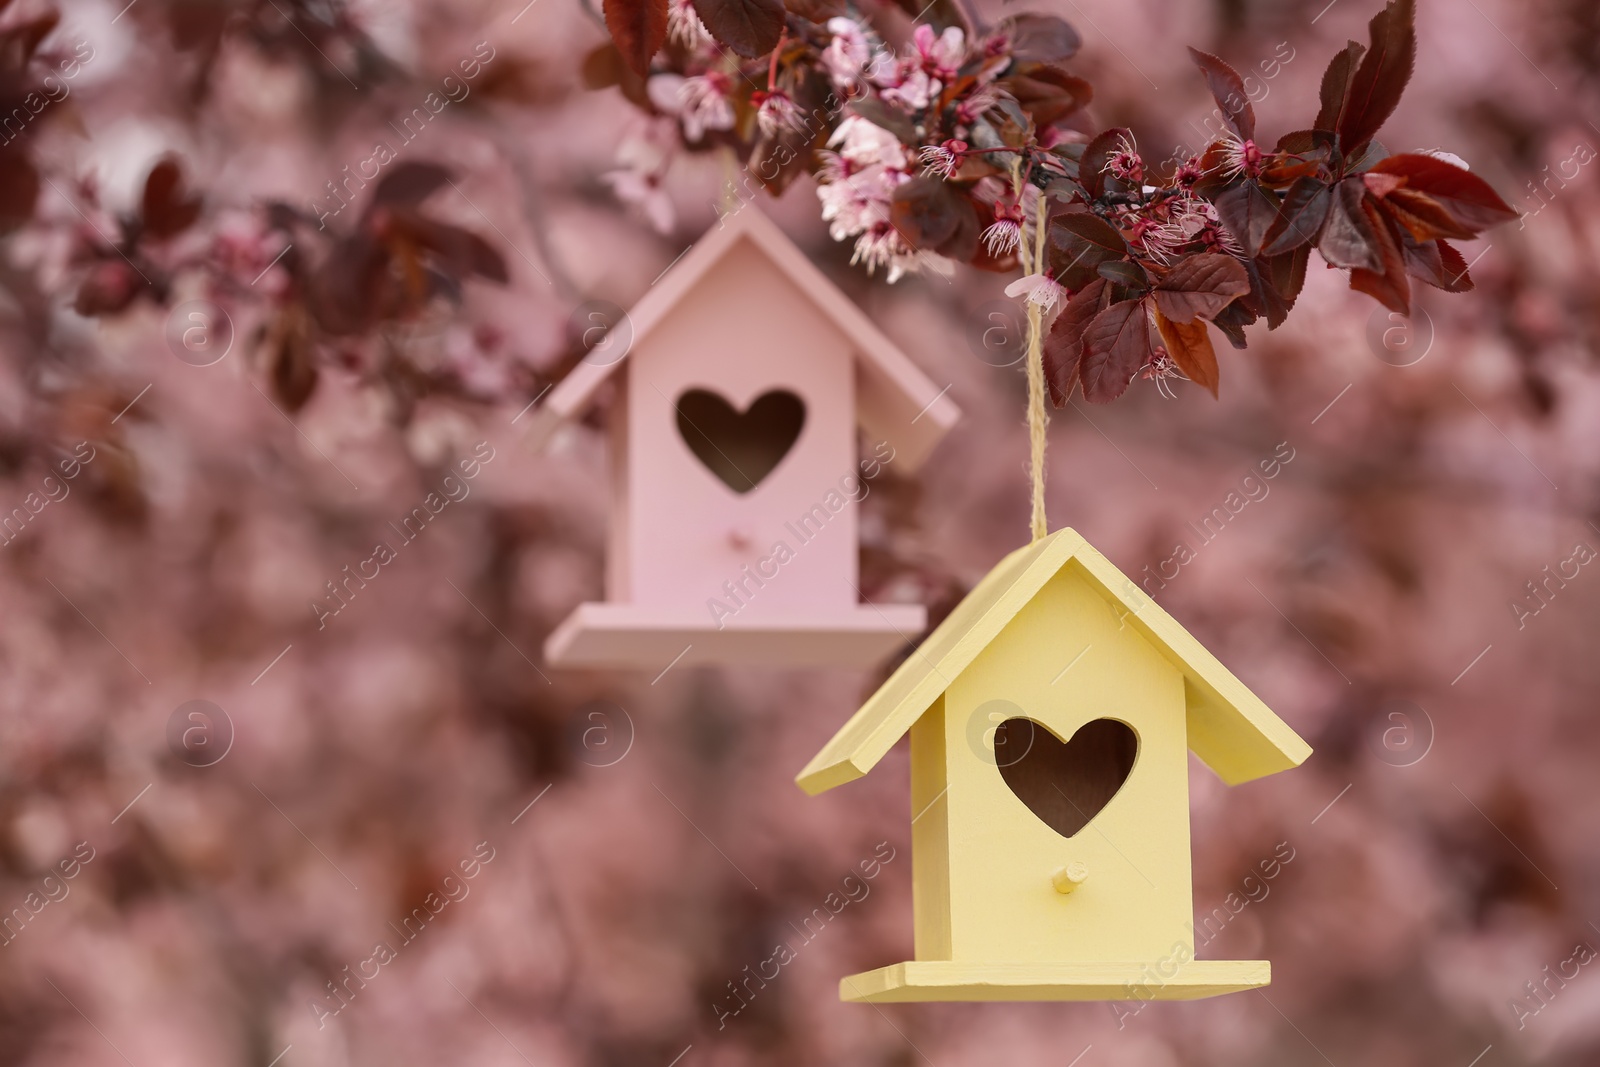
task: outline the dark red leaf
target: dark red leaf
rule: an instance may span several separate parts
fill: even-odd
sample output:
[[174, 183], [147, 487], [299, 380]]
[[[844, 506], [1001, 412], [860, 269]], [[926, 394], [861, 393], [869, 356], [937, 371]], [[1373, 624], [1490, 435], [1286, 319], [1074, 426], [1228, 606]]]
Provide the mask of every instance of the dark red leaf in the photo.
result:
[[1351, 276], [1351, 288], [1371, 295], [1393, 311], [1410, 315], [1410, 285], [1407, 277], [1405, 260], [1401, 247], [1401, 238], [1394, 223], [1387, 219], [1376, 201], [1368, 198], [1361, 205], [1372, 231], [1376, 236], [1381, 268], [1377, 270], [1353, 269]]
[[1166, 317], [1181, 323], [1189, 323], [1198, 318], [1211, 319], [1235, 299], [1248, 293], [1251, 287], [1247, 269], [1238, 259], [1224, 253], [1202, 253], [1179, 260], [1157, 285], [1153, 294], [1157, 307]]
[[405, 236], [419, 248], [431, 252], [455, 279], [478, 275], [502, 284], [510, 282], [505, 259], [480, 236], [465, 229], [414, 215], [395, 221], [394, 232]]
[[1382, 270], [1382, 261], [1378, 247], [1379, 238], [1373, 231], [1361, 206], [1366, 194], [1363, 181], [1358, 177], [1344, 180], [1334, 187], [1327, 219], [1317, 244], [1318, 250], [1326, 261], [1336, 267], [1351, 269]]
[[1127, 254], [1127, 244], [1117, 229], [1100, 217], [1088, 211], [1076, 211], [1056, 216], [1051, 220], [1048, 232], [1051, 245], [1065, 253], [1075, 255], [1086, 248], [1089, 253], [1105, 258], [1119, 258]]
[[365, 231], [358, 231], [352, 237], [337, 242], [313, 275], [307, 291], [311, 311], [318, 325], [327, 333], [338, 336], [359, 334], [371, 328], [387, 310], [386, 291], [389, 281], [390, 257], [385, 247]]
[[1320, 89], [1321, 107], [1313, 125], [1318, 130], [1335, 132], [1339, 129], [1347, 101], [1350, 85], [1362, 57], [1367, 49], [1356, 41], [1349, 41], [1345, 49], [1334, 56], [1324, 74]]
[[1408, 191], [1423, 194], [1442, 208], [1470, 233], [1455, 233], [1450, 236], [1469, 238], [1490, 227], [1517, 218], [1519, 214], [1507, 204], [1491, 186], [1470, 171], [1435, 157], [1419, 154], [1400, 154], [1381, 160], [1370, 169], [1369, 174], [1393, 175], [1405, 179], [1405, 186], [1395, 194]]
[[761, 132], [752, 148], [745, 168], [772, 196], [780, 196], [798, 176], [808, 171], [811, 153], [804, 150], [812, 140], [803, 133], [786, 130], [775, 136]]
[[646, 89], [646, 81], [629, 67], [614, 43], [608, 40], [586, 54], [581, 66], [580, 75], [585, 88], [596, 90], [615, 86], [619, 88], [627, 100], [646, 111], [652, 108]]
[[1127, 246], [1117, 229], [1092, 213], [1079, 211], [1059, 216], [1052, 220], [1048, 231], [1049, 243], [1049, 262], [1055, 279], [1070, 290], [1080, 289], [1096, 276], [1096, 268], [1102, 263], [1127, 257]]
[[619, 51], [630, 68], [641, 77], [648, 75], [650, 60], [665, 42], [667, 29], [668, 0], [604, 0], [602, 5], [605, 22]]
[[1390, 154], [1380, 141], [1374, 139], [1368, 142], [1357, 151], [1345, 156], [1343, 162], [1343, 171], [1346, 176], [1363, 173], [1389, 156]]
[[958, 224], [947, 184], [937, 177], [922, 176], [904, 183], [895, 190], [891, 207], [891, 222], [900, 235], [915, 249], [931, 251], [953, 235]]
[[1302, 178], [1319, 176], [1325, 164], [1319, 159], [1297, 159], [1293, 157], [1271, 158], [1263, 168], [1260, 177], [1261, 184], [1272, 188], [1280, 189]]
[[1276, 256], [1317, 240], [1327, 217], [1332, 197], [1332, 187], [1317, 179], [1307, 177], [1297, 180], [1288, 190], [1277, 216], [1265, 234], [1262, 250], [1263, 256]]
[[1303, 177], [1319, 175], [1324, 168], [1329, 166], [1337, 152], [1337, 136], [1329, 131], [1309, 129], [1290, 132], [1279, 139], [1276, 149], [1277, 156], [1268, 163], [1262, 174], [1262, 182], [1280, 188]]
[[1252, 266], [1260, 292], [1260, 303], [1270, 329], [1275, 329], [1282, 325], [1293, 306], [1304, 284], [1311, 247], [1308, 243], [1288, 253], [1258, 259]]
[[952, 187], [951, 191], [954, 198], [953, 210], [957, 220], [956, 228], [949, 238], [940, 244], [936, 250], [939, 254], [960, 262], [968, 262], [985, 258], [980, 253], [981, 244], [980, 237], [983, 228], [977, 206], [972, 199], [957, 187]]
[[1088, 193], [1091, 199], [1098, 198], [1106, 191], [1108, 182], [1116, 182], [1106, 172], [1106, 168], [1113, 154], [1120, 150], [1120, 144], [1125, 140], [1132, 142], [1131, 132], [1125, 128], [1115, 127], [1106, 130], [1091, 140], [1084, 148], [1079, 164], [1079, 182]]
[[580, 66], [581, 81], [586, 89], [597, 90], [620, 85], [626, 65], [614, 43], [608, 40], [586, 54]]
[[1442, 237], [1451, 237], [1465, 240], [1474, 238], [1478, 234], [1462, 224], [1437, 201], [1425, 194], [1412, 189], [1400, 188], [1392, 191], [1382, 199], [1389, 213], [1418, 241], [1427, 241]]
[[1402, 241], [1407, 272], [1413, 277], [1442, 290], [1454, 293], [1471, 291], [1474, 287], [1465, 259], [1460, 252], [1443, 240], [1420, 243], [1407, 238]]
[[175, 47], [183, 52], [201, 48], [216, 49], [233, 13], [226, 7], [207, 0], [172, 0], [167, 5], [167, 27]]
[[978, 234], [977, 216], [970, 200], [954, 186], [936, 177], [922, 176], [906, 182], [896, 188], [891, 205], [891, 223], [904, 240], [915, 249], [936, 252], [964, 260], [975, 254]]
[[1149, 277], [1143, 267], [1130, 259], [1105, 261], [1098, 264], [1095, 271], [1100, 277], [1118, 286], [1143, 294], [1149, 287]]
[[272, 390], [284, 407], [292, 412], [302, 408], [314, 392], [319, 378], [303, 313], [291, 308], [283, 313], [269, 334], [268, 369]]
[[960, 0], [931, 0], [925, 4], [922, 0], [894, 0], [895, 4], [912, 20], [926, 23], [938, 33], [949, 27], [960, 27], [970, 41], [975, 35]]
[[1201, 385], [1217, 397], [1219, 393], [1220, 373], [1217, 358], [1209, 337], [1207, 326], [1204, 320], [1195, 320], [1186, 323], [1171, 320], [1158, 309], [1155, 314], [1156, 325], [1160, 336], [1175, 364], [1191, 380]]
[[1343, 111], [1337, 127], [1342, 149], [1348, 157], [1353, 155], [1373, 137], [1396, 108], [1414, 67], [1416, 47], [1414, 0], [1390, 0], [1389, 4], [1369, 22], [1370, 47], [1350, 82]]
[[1248, 254], [1253, 257], [1259, 252], [1268, 229], [1277, 218], [1279, 207], [1279, 199], [1253, 182], [1243, 181], [1233, 185], [1214, 197], [1214, 204], [1224, 224]]
[[[784, 7], [780, 0], [693, 0], [694, 9], [712, 36], [740, 56], [751, 58], [767, 55], [778, 44], [784, 25]], [[611, 0], [607, 0], [608, 21]], [[666, 11], [666, 3], [662, 0], [662, 12]]]
[[6, 232], [25, 224], [32, 218], [41, 183], [39, 174], [29, 157], [21, 150], [0, 150], [0, 233]]
[[1333, 133], [1320, 129], [1305, 129], [1288, 132], [1282, 136], [1275, 147], [1276, 151], [1316, 157], [1325, 160], [1331, 156], [1336, 146], [1336, 139]]
[[1070, 24], [1056, 16], [1037, 14], [1022, 14], [1006, 20], [1001, 27], [1010, 35], [1012, 56], [1019, 62], [1056, 62], [1069, 58], [1081, 48], [1081, 37]]
[[24, 68], [31, 62], [39, 46], [58, 25], [60, 18], [59, 13], [51, 11], [9, 28], [0, 38], [8, 67]]
[[1065, 406], [1077, 384], [1081, 362], [1083, 332], [1100, 310], [1108, 289], [1108, 283], [1101, 279], [1096, 279], [1072, 295], [1057, 315], [1043, 341], [1043, 365], [1053, 404], [1057, 407]]
[[1243, 140], [1253, 140], [1255, 133], [1255, 115], [1241, 77], [1229, 64], [1214, 55], [1189, 47], [1189, 53], [1203, 74], [1225, 122]]
[[406, 161], [398, 164], [378, 183], [373, 194], [372, 207], [416, 206], [450, 181], [451, 173], [447, 168], [435, 163]]
[[1445, 284], [1441, 287], [1452, 292], [1465, 292], [1474, 289], [1474, 284], [1469, 273], [1469, 266], [1463, 255], [1453, 246], [1442, 240], [1431, 242], [1437, 249], [1441, 256]]
[[1212, 324], [1222, 331], [1236, 349], [1245, 349], [1248, 343], [1243, 328], [1256, 322], [1259, 316], [1257, 312], [1247, 305], [1247, 298], [1241, 298], [1230, 304], [1212, 320]]
[[820, 25], [826, 23], [830, 18], [847, 15], [847, 8], [845, 0], [788, 0], [785, 6], [789, 13]]
[[197, 220], [201, 210], [201, 198], [185, 196], [182, 173], [178, 161], [171, 156], [159, 161], [147, 177], [143, 192], [141, 214], [145, 233], [157, 239], [169, 238], [185, 230]]
[[1093, 92], [1090, 83], [1057, 67], [1041, 63], [1031, 63], [1023, 66], [1003, 83], [1014, 96], [1018, 105], [1030, 116], [1039, 128], [1052, 126], [1082, 109], [1092, 100]]
[[1149, 316], [1143, 300], [1125, 300], [1114, 304], [1095, 315], [1083, 332], [1081, 377], [1085, 399], [1093, 403], [1107, 403], [1120, 397], [1127, 389], [1133, 377], [1148, 359], [1152, 350]]

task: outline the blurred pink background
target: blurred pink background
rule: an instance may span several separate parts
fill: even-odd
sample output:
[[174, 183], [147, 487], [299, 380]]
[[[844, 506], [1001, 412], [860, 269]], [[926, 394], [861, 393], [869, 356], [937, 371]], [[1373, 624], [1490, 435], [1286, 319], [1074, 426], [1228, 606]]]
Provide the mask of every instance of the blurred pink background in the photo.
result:
[[[791, 778], [882, 677], [881, 671], [678, 668], [665, 672], [556, 672], [538, 657], [543, 638], [577, 603], [600, 595], [607, 451], [596, 421], [568, 427], [542, 456], [519, 446], [520, 415], [576, 358], [567, 317], [587, 299], [628, 306], [712, 222], [729, 165], [711, 156], [679, 159], [667, 184], [676, 226], [664, 237], [624, 209], [601, 178], [642, 118], [616, 91], [582, 90], [578, 65], [604, 31], [577, 3], [67, 1], [28, 67], [0, 61], [7, 114], [42, 71], [76, 71], [0, 151], [8, 230], [0, 260], [0, 512], [48, 497], [0, 548], [0, 913], [0, 1065], [502, 1065], [979, 1064], [1440, 1067], [1587, 1066], [1600, 1060], [1600, 880], [1596, 633], [1600, 571], [1576, 560], [1600, 547], [1600, 392], [1596, 380], [1600, 16], [1588, 0], [1427, 0], [1416, 76], [1384, 139], [1392, 150], [1450, 147], [1529, 216], [1467, 249], [1479, 290], [1456, 298], [1430, 292], [1408, 325], [1316, 268], [1287, 327], [1224, 351], [1221, 403], [1186, 385], [1169, 401], [1143, 381], [1118, 405], [1058, 410], [1050, 426], [1049, 509], [1139, 581], [1189, 543], [1195, 554], [1155, 597], [1317, 749], [1304, 768], [1233, 790], [1192, 765], [1196, 913], [1249, 897], [1203, 953], [1273, 961], [1270, 989], [1188, 1004], [842, 1006], [838, 977], [908, 957], [912, 943], [905, 750], [860, 783], [808, 800]], [[1008, 279], [967, 271], [886, 285], [849, 268], [804, 178], [767, 210], [962, 407], [965, 417], [913, 481], [889, 468], [861, 506], [867, 596], [927, 603], [936, 618], [1028, 532], [1023, 374], [981, 359], [966, 337]], [[1085, 35], [1074, 68], [1097, 85], [1096, 121], [1130, 126], [1151, 147], [1187, 142], [1212, 105], [1182, 50], [1193, 43], [1245, 68], [1292, 52], [1256, 109], [1273, 138], [1309, 113], [1327, 55], [1364, 31], [1376, 3], [1069, 0], [1050, 6]], [[332, 213], [329, 187], [384, 143], [401, 162], [445, 164], [454, 176], [374, 245], [361, 199], [288, 241], [263, 204]], [[311, 608], [466, 456], [491, 454], [465, 492], [334, 616]], [[866, 859], [891, 855], [876, 878], [736, 1016], [727, 990]], [[111, 248], [153, 165], [175, 155], [199, 213], [159, 248]], [[399, 232], [447, 245], [456, 302], [407, 282], [376, 293], [354, 282], [373, 255], [412, 265]], [[1293, 458], [1210, 543], [1190, 528], [1274, 452]], [[396, 129], [449, 75], [451, 102], [408, 140]], [[23, 26], [49, 8], [21, 0], [0, 11], [0, 28]], [[1245, 879], [1286, 845], [1293, 857], [1269, 883]], [[411, 941], [396, 929], [419, 906], [437, 913]], [[172, 342], [199, 320], [205, 360]], [[229, 324], [187, 318], [189, 300], [224, 310]], [[194, 699], [226, 714], [187, 718]]]

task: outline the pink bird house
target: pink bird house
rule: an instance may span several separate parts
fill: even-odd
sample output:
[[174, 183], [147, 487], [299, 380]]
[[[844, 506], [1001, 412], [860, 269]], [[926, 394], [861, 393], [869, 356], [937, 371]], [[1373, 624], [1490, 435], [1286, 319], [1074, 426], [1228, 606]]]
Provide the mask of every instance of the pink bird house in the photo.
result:
[[610, 533], [603, 602], [582, 603], [547, 639], [545, 657], [555, 665], [664, 667], [670, 662], [867, 665], [922, 633], [926, 621], [922, 605], [863, 603], [858, 584], [858, 512], [876, 477], [915, 471], [959, 416], [958, 408], [768, 218], [747, 205], [722, 221], [661, 277], [539, 408], [532, 431], [535, 447], [605, 393], [612, 456]]

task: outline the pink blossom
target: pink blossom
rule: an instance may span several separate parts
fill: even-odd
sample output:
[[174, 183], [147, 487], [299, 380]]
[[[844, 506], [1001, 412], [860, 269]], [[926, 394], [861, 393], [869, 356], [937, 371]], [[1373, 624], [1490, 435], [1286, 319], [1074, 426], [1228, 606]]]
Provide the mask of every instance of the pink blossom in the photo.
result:
[[837, 88], [848, 90], [860, 85], [866, 68], [874, 56], [872, 41], [859, 22], [845, 17], [834, 17], [827, 22], [827, 28], [833, 36], [821, 57], [821, 62]]
[[668, 39], [691, 51], [696, 51], [711, 45], [713, 41], [712, 36], [698, 16], [692, 5], [692, 0], [669, 0], [668, 9]]
[[874, 226], [887, 223], [894, 188], [906, 180], [907, 175], [879, 166], [872, 166], [819, 186], [818, 195], [822, 205], [822, 218], [830, 223], [830, 234], [836, 240], [844, 240]]
[[624, 169], [619, 169], [602, 174], [600, 179], [609, 185], [620, 201], [644, 217], [657, 232], [665, 234], [671, 232], [676, 222], [675, 208], [670, 199], [662, 188], [660, 175]]
[[1196, 243], [1218, 248], [1230, 254], [1243, 255], [1242, 249], [1237, 240], [1222, 224], [1214, 205], [1202, 199], [1183, 197], [1169, 203], [1167, 218], [1161, 222], [1142, 217], [1133, 226], [1134, 238], [1141, 243], [1146, 253], [1159, 262], [1166, 263], [1179, 254], [1188, 246]]
[[957, 27], [949, 27], [936, 37], [932, 28], [926, 24], [918, 24], [913, 33], [913, 44], [921, 68], [942, 82], [947, 83], [956, 77], [965, 58], [965, 41], [963, 31]]
[[649, 120], [638, 129], [622, 139], [617, 149], [616, 161], [620, 166], [639, 171], [664, 171], [675, 155], [679, 147], [676, 123], [669, 119], [655, 118]]
[[707, 130], [729, 130], [734, 126], [735, 115], [731, 100], [732, 80], [728, 75], [719, 71], [709, 71], [703, 75], [686, 78], [668, 73], [653, 75], [647, 84], [647, 93], [652, 103], [662, 112], [677, 116], [683, 127], [685, 138], [691, 142], [699, 141]]
[[807, 127], [804, 110], [783, 90], [759, 91], [752, 95], [752, 102], [758, 106], [757, 121], [762, 132], [772, 138], [786, 131], [804, 132]]
[[662, 186], [662, 178], [678, 146], [675, 122], [658, 118], [644, 126], [639, 132], [624, 138], [617, 150], [618, 168], [601, 175], [601, 180], [610, 186], [620, 201], [645, 219], [657, 232], [668, 233], [674, 228], [676, 221], [675, 207]]
[[829, 147], [838, 147], [839, 155], [849, 162], [859, 166], [879, 165], [903, 170], [909, 165], [906, 150], [894, 134], [859, 116], [849, 115], [840, 124], [828, 141]]
[[942, 87], [940, 82], [921, 69], [907, 69], [901, 68], [897, 82], [882, 89], [883, 98], [910, 111], [924, 111], [938, 95]]
[[1197, 156], [1190, 156], [1181, 163], [1174, 172], [1173, 183], [1180, 188], [1186, 190], [1192, 190], [1204, 174], [1204, 170], [1201, 158]]
[[851, 262], [863, 264], [870, 276], [880, 266], [888, 268], [887, 279], [891, 284], [896, 281], [909, 269], [914, 270], [916, 266], [916, 255], [887, 221], [875, 226], [858, 238]]
[[988, 176], [975, 183], [973, 193], [982, 202], [992, 205], [996, 220], [979, 235], [991, 255], [996, 259], [1016, 252], [1020, 247], [1024, 226], [1034, 226], [1040, 190], [1031, 184], [1022, 186], [1020, 202], [998, 178]]
[[925, 146], [919, 150], [918, 156], [924, 166], [923, 175], [937, 175], [947, 180], [951, 178], [960, 166], [968, 147], [964, 141], [956, 140], [947, 140], [942, 144]]
[[280, 296], [288, 290], [291, 278], [287, 269], [281, 263], [285, 242], [282, 234], [269, 228], [262, 214], [235, 210], [222, 215], [217, 224], [208, 255], [218, 273], [227, 276], [237, 284]]
[[965, 54], [964, 34], [958, 27], [947, 28], [942, 35], [936, 36], [930, 26], [918, 25], [913, 35], [913, 50], [893, 65], [881, 64], [873, 76], [874, 83], [878, 85], [885, 100], [913, 112], [925, 110], [935, 101], [946, 84], [957, 76]]
[[1253, 140], [1243, 139], [1231, 133], [1223, 140], [1222, 162], [1217, 167], [1218, 174], [1227, 178], [1242, 176], [1257, 177], [1264, 167], [1265, 156]]
[[1165, 347], [1157, 346], [1146, 360], [1139, 373], [1139, 377], [1155, 382], [1159, 393], [1169, 399], [1175, 399], [1176, 395], [1170, 384], [1170, 380], [1175, 378], [1182, 381], [1191, 381], [1188, 377], [1181, 372]]
[[891, 225], [890, 216], [894, 189], [911, 178], [909, 152], [892, 133], [854, 114], [844, 119], [828, 143], [839, 151], [823, 153], [818, 192], [823, 219], [829, 223], [830, 235], [836, 240], [857, 239], [852, 262], [864, 264], [870, 273], [881, 267], [887, 268], [890, 283], [911, 271], [925, 269], [947, 271], [951, 265], [940, 257], [916, 252]]
[[1019, 249], [1021, 240], [1021, 226], [1015, 218], [1003, 218], [997, 220], [984, 230], [980, 236], [991, 257], [998, 259], [1015, 252]]
[[1026, 276], [1008, 285], [1005, 291], [1006, 295], [1014, 298], [1023, 297], [1026, 303], [1036, 305], [1045, 313], [1051, 311], [1059, 301], [1064, 300], [1068, 294], [1066, 290], [1047, 273], [1034, 273]]
[[984, 113], [1012, 96], [992, 84], [982, 84], [958, 102], [955, 111], [957, 124], [968, 127], [982, 117]]
[[1136, 143], [1128, 136], [1124, 135], [1119, 140], [1118, 150], [1112, 153], [1103, 169], [1103, 173], [1108, 173], [1117, 178], [1138, 185], [1143, 185], [1145, 173], [1143, 160], [1137, 150]]
[[913, 250], [899, 233], [886, 221], [858, 237], [851, 264], [862, 263], [870, 275], [880, 266], [887, 268], [887, 282], [893, 284], [907, 273], [923, 271], [948, 277], [953, 271], [953, 266], [949, 260], [937, 255]]

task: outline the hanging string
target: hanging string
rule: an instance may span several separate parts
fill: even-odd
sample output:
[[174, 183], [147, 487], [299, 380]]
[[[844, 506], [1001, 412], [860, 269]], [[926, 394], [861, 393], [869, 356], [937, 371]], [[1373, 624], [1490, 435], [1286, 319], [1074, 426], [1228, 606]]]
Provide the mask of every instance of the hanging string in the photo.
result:
[[[1047, 535], [1048, 528], [1045, 510], [1045, 456], [1048, 419], [1044, 394], [1045, 389], [1042, 350], [1042, 310], [1036, 302], [1028, 300], [1026, 304], [1028, 322], [1027, 367], [1028, 398], [1027, 417], [1030, 445], [1031, 501], [1031, 539], [1036, 542]], [[1041, 191], [1036, 202], [1034, 235], [1030, 241], [1025, 211], [1019, 222], [1020, 238], [1019, 251], [1024, 275], [1043, 274], [1045, 258], [1044, 243], [1045, 197]], [[1014, 196], [1021, 213], [1023, 184], [1021, 154], [1013, 163]]]

